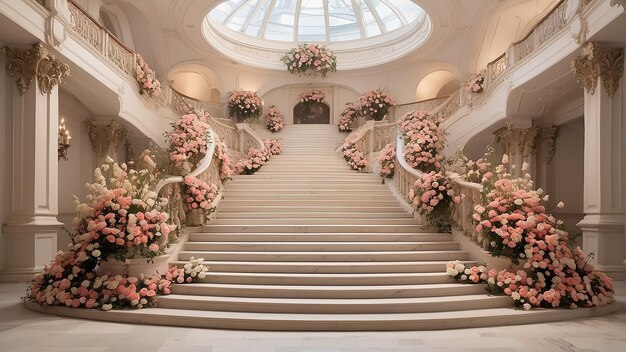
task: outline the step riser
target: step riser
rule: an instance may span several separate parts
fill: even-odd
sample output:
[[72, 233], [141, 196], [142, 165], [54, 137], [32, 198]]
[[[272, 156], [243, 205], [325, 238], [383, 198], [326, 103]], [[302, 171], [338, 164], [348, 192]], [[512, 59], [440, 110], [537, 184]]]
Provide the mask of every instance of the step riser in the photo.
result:
[[[326, 200], [311, 200], [304, 202], [297, 200], [282, 199], [272, 200], [261, 200], [255, 199], [251, 200], [237, 199], [232, 199], [226, 196], [220, 204], [220, 209], [224, 209], [233, 206], [248, 206], [253, 205], [258, 209], [259, 205], [268, 206], [283, 206], [290, 207], [292, 206], [317, 208], [326, 206], [331, 207], [340, 207], [344, 209], [357, 208], [359, 207], [359, 203], [354, 203], [357, 201], [347, 201], [343, 200], [330, 202]], [[360, 203], [361, 206], [370, 204], [375, 207], [398, 207], [398, 203], [391, 201], [369, 201], [366, 204]], [[360, 201], [367, 201], [367, 199], [364, 199]]]
[[313, 206], [309, 207], [295, 206], [260, 206], [224, 205], [220, 202], [218, 218], [222, 218], [221, 214], [232, 212], [245, 212], [249, 213], [264, 212], [273, 212], [285, 215], [288, 213], [305, 213], [309, 214], [314, 213], [327, 212], [331, 211], [335, 213], [344, 212], [348, 212], [353, 213], [358, 212], [371, 213], [388, 213], [409, 214], [401, 208], [397, 207], [364, 208], [356, 207], [335, 207]]
[[298, 252], [348, 252], [371, 251], [422, 251], [426, 250], [430, 251], [437, 250], [458, 250], [458, 243], [451, 242], [447, 243], [402, 244], [376, 243], [317, 243], [271, 243], [207, 243], [189, 242], [184, 245], [185, 250], [192, 251], [219, 251], [242, 252], [273, 252], [277, 251]]
[[303, 276], [299, 277], [293, 276], [278, 276], [270, 277], [255, 275], [237, 275], [237, 272], [230, 275], [209, 275], [206, 279], [198, 281], [207, 283], [222, 284], [259, 285], [281, 285], [326, 286], [347, 286], [406, 285], [435, 284], [449, 284], [455, 282], [449, 276], [443, 275], [431, 275], [419, 276], [415, 275], [399, 276], [387, 275], [380, 277], [376, 276], [348, 277], [325, 277]]
[[458, 260], [467, 260], [467, 254], [451, 251], [447, 252], [395, 252], [391, 253], [387, 252], [374, 253], [368, 252], [364, 253], [358, 252], [338, 252], [310, 253], [306, 252], [289, 254], [280, 254], [277, 252], [246, 252], [236, 253], [200, 251], [182, 251], [179, 255], [179, 260], [190, 260], [191, 257], [202, 258], [212, 261], [245, 261], [292, 262], [303, 261], [308, 262], [312, 261], [329, 262], [360, 262], [364, 261], [379, 262], [418, 261], [435, 261]]
[[308, 218], [278, 219], [218, 219], [220, 218], [210, 221], [209, 226], [230, 225], [290, 225], [295, 223], [305, 225], [385, 225], [389, 226], [400, 225], [408, 225], [415, 224], [416, 220], [412, 218], [392, 218], [370, 219], [334, 219], [320, 218], [312, 219]]
[[482, 309], [511, 307], [510, 297], [489, 297], [467, 301], [451, 301], [432, 303], [374, 303], [352, 304], [323, 304], [319, 303], [297, 304], [291, 304], [287, 302], [276, 303], [254, 302], [225, 302], [221, 300], [211, 300], [201, 301], [178, 299], [172, 296], [159, 297], [158, 306], [163, 308], [204, 310], [267, 313], [277, 313], [326, 314], [378, 314], [401, 313], [419, 313], [466, 310], [473, 309]]
[[396, 241], [403, 242], [449, 241], [452, 241], [452, 236], [447, 234], [350, 234], [341, 234], [337, 233], [321, 234], [226, 234], [211, 234], [191, 233], [189, 242], [292, 242], [348, 242], [352, 241], [359, 242], [392, 242]]
[[203, 227], [203, 232], [208, 233], [301, 233], [325, 233], [329, 232], [338, 233], [383, 233], [432, 232], [431, 228], [425, 226], [417, 225], [391, 226], [385, 225], [370, 225], [366, 226], [354, 225], [255, 225], [244, 226], [238, 225], [209, 225]]
[[[411, 214], [397, 211], [392, 213], [360, 212], [360, 213], [345, 212], [339, 213], [331, 213], [325, 212], [321, 211], [305, 213], [288, 213], [280, 214], [276, 212], [242, 212], [220, 211], [218, 217], [222, 219], [278, 219], [301, 218], [305, 217], [310, 218], [322, 218], [351, 219], [386, 218], [413, 218]], [[258, 209], [258, 211], [264, 211], [264, 209]]]
[[394, 298], [411, 298], [458, 295], [481, 294], [485, 292], [485, 287], [481, 285], [460, 285], [452, 288], [444, 284], [442, 288], [419, 288], [419, 286], [410, 286], [413, 288], [397, 288], [400, 286], [392, 286], [388, 288], [384, 286], [370, 286], [362, 289], [343, 287], [339, 290], [334, 286], [332, 290], [321, 287], [292, 288], [277, 286], [241, 286], [229, 287], [225, 284], [218, 287], [203, 287], [191, 285], [174, 285], [172, 293], [180, 295], [207, 296], [240, 297], [267, 298], [309, 298], [314, 299], [318, 298], [331, 299], [371, 299]]

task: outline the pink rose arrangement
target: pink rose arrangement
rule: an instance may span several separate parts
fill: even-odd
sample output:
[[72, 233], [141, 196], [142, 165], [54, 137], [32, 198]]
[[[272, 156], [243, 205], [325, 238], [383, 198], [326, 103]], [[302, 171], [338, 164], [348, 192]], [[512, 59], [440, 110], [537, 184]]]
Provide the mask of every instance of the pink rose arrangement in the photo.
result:
[[484, 77], [485, 71], [481, 71], [481, 72], [471, 77], [466, 83], [465, 90], [470, 93], [480, 93], [483, 91], [484, 87]]
[[139, 86], [139, 93], [143, 95], [144, 94], [150, 97], [158, 97], [161, 93], [161, 85], [157, 78], [156, 79], [156, 74], [145, 61], [140, 54], [135, 54], [136, 70], [136, 79]]
[[268, 160], [269, 162], [270, 155], [269, 151], [265, 149], [249, 148], [248, 152], [245, 158], [243, 158], [236, 162], [234, 169], [237, 174], [251, 175], [258, 171]]
[[265, 150], [271, 155], [277, 155], [281, 154], [282, 150], [282, 147], [278, 139], [264, 139], [263, 142], [265, 146]]
[[364, 169], [367, 165], [367, 160], [363, 154], [363, 153], [358, 150], [357, 149], [354, 144], [346, 142], [348, 143], [344, 143], [341, 149], [343, 157], [347, 162], [351, 169], [359, 171]]
[[281, 130], [285, 127], [284, 115], [277, 109], [275, 105], [271, 105], [268, 110], [266, 115], [267, 127], [271, 132], [277, 132]]
[[445, 134], [442, 128], [425, 112], [412, 112], [403, 115], [400, 121], [400, 126], [405, 144], [404, 149], [404, 153], [405, 159], [410, 166], [424, 172], [428, 172], [440, 169], [442, 166], [443, 156], [441, 153], [445, 145]]
[[487, 281], [489, 276], [486, 267], [482, 265], [468, 268], [462, 263], [457, 260], [455, 261], [451, 261], [446, 264], [446, 270], [447, 274], [462, 283], [473, 283], [475, 284]]
[[214, 157], [218, 159], [219, 176], [220, 180], [223, 184], [230, 180], [233, 173], [232, 156], [228, 153], [228, 149], [226, 145], [216, 133], [215, 138], [216, 147], [215, 145]]
[[236, 115], [240, 121], [245, 121], [258, 118], [263, 113], [263, 102], [257, 94], [256, 92], [241, 90], [229, 92], [228, 108], [231, 116]]
[[340, 132], [348, 132], [352, 131], [352, 124], [353, 120], [357, 117], [359, 112], [361, 109], [359, 106], [351, 102], [346, 102], [344, 109], [341, 114], [340, 120], [338, 124], [338, 128]]
[[204, 258], [199, 258], [191, 257], [189, 262], [184, 264], [183, 268], [175, 267], [171, 267], [167, 273], [164, 276], [165, 279], [174, 283], [182, 284], [185, 283], [190, 283], [197, 279], [205, 279], [210, 268], [204, 264]]
[[210, 182], [210, 184], [193, 176], [189, 175], [184, 177], [184, 180], [182, 189], [184, 193], [183, 199], [185, 200], [186, 210], [189, 212], [195, 209], [202, 211], [205, 222], [210, 214], [215, 211], [216, 205], [215, 207], [214, 202], [217, 198], [218, 194], [218, 186]]
[[459, 203], [461, 198], [455, 195], [452, 189], [450, 180], [440, 172], [431, 171], [430, 173], [423, 173], [422, 175], [409, 190], [408, 197], [411, 204], [418, 213], [426, 216], [430, 223], [434, 225], [442, 232], [446, 232], [450, 230], [450, 206], [452, 202]]
[[336, 72], [336, 55], [324, 45], [316, 43], [302, 43], [282, 56], [281, 60], [285, 65], [289, 73], [294, 73], [311, 77], [314, 77], [320, 74], [322, 78], [325, 78], [329, 72]]
[[378, 157], [378, 161], [380, 162], [380, 171], [379, 173], [382, 178], [384, 183], [385, 178], [392, 178], [394, 174], [396, 151], [397, 143], [389, 143], [381, 150]]
[[302, 93], [300, 97], [300, 102], [305, 103], [312, 102], [316, 102], [320, 103], [324, 102], [325, 97], [324, 93], [318, 90], [310, 90]]
[[388, 112], [389, 108], [396, 105], [395, 99], [391, 97], [388, 93], [383, 91], [380, 88], [375, 90], [371, 90], [364, 93], [359, 97], [359, 102], [361, 110], [361, 114], [365, 116], [370, 115], [374, 120], [379, 121], [383, 119]]
[[183, 116], [176, 122], [171, 124], [173, 128], [171, 132], [167, 135], [169, 143], [169, 158], [178, 166], [187, 161], [194, 165], [198, 162], [205, 156], [207, 148], [207, 134], [210, 126], [195, 114], [188, 114]]

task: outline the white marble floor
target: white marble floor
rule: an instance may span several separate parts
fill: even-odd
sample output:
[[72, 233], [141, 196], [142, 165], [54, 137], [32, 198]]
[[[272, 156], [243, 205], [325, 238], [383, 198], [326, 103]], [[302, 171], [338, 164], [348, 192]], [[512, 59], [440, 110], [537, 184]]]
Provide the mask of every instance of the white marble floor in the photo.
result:
[[106, 323], [58, 317], [29, 311], [19, 301], [25, 290], [24, 284], [0, 284], [0, 351], [24, 352], [28, 351], [99, 352], [149, 351], [170, 352], [202, 351], [215, 352], [360, 352], [458, 351], [535, 351], [539, 352], [558, 351], [598, 351], [603, 352], [626, 351], [626, 282], [616, 282], [616, 290], [622, 306], [618, 312], [603, 317], [555, 323], [455, 330], [399, 332], [352, 332], [348, 333], [232, 331]]

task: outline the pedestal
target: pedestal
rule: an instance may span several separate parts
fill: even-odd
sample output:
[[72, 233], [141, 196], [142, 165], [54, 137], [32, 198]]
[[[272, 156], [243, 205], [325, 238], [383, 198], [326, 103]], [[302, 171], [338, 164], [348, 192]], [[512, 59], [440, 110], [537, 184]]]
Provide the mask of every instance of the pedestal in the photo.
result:
[[127, 272], [128, 276], [137, 277], [141, 274], [152, 276], [157, 275], [163, 275], [169, 270], [169, 262], [170, 254], [166, 255], [163, 255], [153, 258], [153, 262], [149, 262], [147, 258], [140, 258], [130, 259], [125, 262], [116, 261], [113, 257], [106, 261], [102, 261], [97, 271], [98, 276], [102, 276], [106, 274], [114, 275], [120, 275], [124, 276]]

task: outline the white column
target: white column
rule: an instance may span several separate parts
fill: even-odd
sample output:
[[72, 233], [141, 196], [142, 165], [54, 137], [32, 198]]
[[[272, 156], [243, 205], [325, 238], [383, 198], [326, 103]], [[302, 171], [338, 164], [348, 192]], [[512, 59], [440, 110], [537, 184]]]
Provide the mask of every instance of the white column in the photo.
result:
[[623, 82], [623, 49], [603, 49], [592, 43], [585, 48], [582, 56], [578, 58], [571, 65], [579, 81], [585, 89], [584, 96], [585, 149], [584, 154], [584, 192], [583, 209], [585, 216], [578, 225], [583, 231], [583, 248], [586, 252], [596, 254], [592, 260], [599, 269], [607, 272], [617, 279], [626, 279], [626, 266], [623, 261], [626, 256], [626, 248], [624, 220], [623, 178], [624, 151], [622, 147], [622, 133], [624, 121], [624, 113], [622, 96]]
[[69, 67], [48, 54], [41, 44], [36, 44], [32, 49], [20, 50], [4, 48], [7, 58], [7, 67], [11, 75], [17, 82], [10, 93], [11, 99], [7, 102], [12, 104], [13, 125], [12, 134], [13, 138], [11, 159], [12, 169], [10, 173], [12, 190], [11, 213], [4, 225], [3, 231], [6, 263], [5, 268], [0, 274], [0, 281], [5, 282], [27, 281], [54, 257], [57, 249], [57, 230], [62, 224], [57, 221], [58, 205], [58, 89], [55, 85], [68, 74]]

